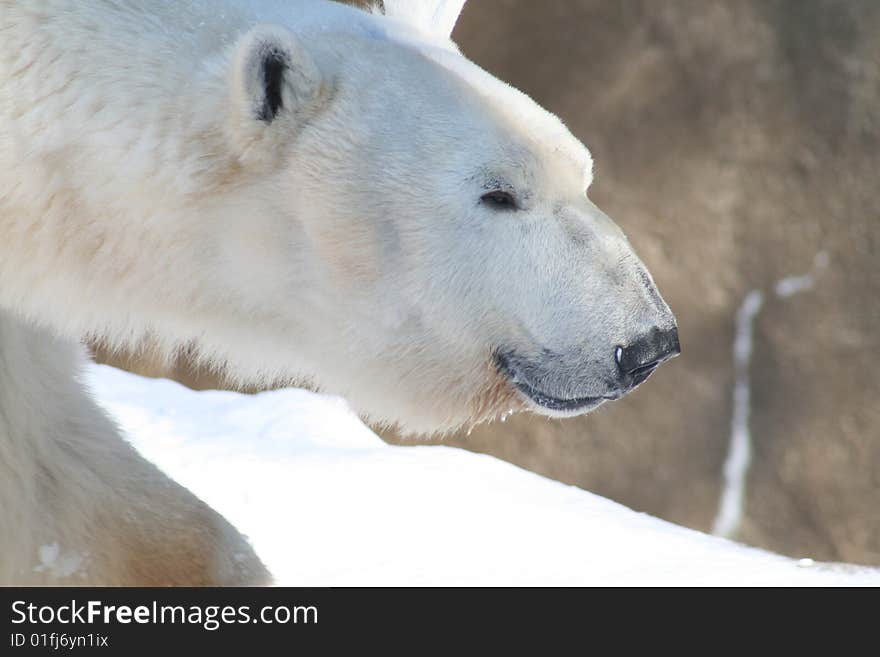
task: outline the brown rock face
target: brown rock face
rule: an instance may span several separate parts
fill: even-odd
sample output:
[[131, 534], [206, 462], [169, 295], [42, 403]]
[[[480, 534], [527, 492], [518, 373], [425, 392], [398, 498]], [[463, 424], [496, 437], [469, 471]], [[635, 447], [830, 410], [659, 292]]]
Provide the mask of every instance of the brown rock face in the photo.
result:
[[[709, 531], [717, 514], [731, 431], [735, 314], [749, 290], [762, 290], [765, 301], [754, 323], [754, 345], [750, 370], [752, 459], [745, 481], [744, 516], [734, 537], [797, 556], [880, 564], [880, 144], [880, 4], [874, 2], [653, 0], [537, 2], [522, 0], [486, 0], [468, 4], [455, 35], [465, 54], [560, 115], [593, 152], [598, 167], [592, 197], [625, 229], [679, 319], [683, 353], [631, 396], [580, 419], [557, 422], [529, 415], [478, 429], [454, 444], [494, 455], [679, 523]], [[812, 288], [785, 298], [773, 289], [782, 277], [813, 273]]]

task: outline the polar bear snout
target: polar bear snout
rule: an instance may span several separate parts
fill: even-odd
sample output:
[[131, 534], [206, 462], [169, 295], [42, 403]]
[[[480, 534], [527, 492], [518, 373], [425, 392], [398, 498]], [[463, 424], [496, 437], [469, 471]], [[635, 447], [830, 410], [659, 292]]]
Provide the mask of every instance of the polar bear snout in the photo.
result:
[[562, 354], [543, 349], [529, 355], [512, 349], [496, 351], [494, 358], [497, 370], [517, 391], [528, 407], [541, 414], [559, 417], [573, 416], [589, 412], [605, 402], [619, 399], [640, 385], [663, 363], [681, 354], [677, 325], [665, 328], [656, 326], [624, 345], [619, 345], [610, 349], [607, 357], [584, 359], [582, 354]]
[[677, 326], [664, 329], [655, 326], [648, 332], [626, 346], [618, 346], [615, 351], [615, 357], [622, 388], [628, 391], [634, 388], [643, 382], [664, 362], [679, 355], [681, 351]]

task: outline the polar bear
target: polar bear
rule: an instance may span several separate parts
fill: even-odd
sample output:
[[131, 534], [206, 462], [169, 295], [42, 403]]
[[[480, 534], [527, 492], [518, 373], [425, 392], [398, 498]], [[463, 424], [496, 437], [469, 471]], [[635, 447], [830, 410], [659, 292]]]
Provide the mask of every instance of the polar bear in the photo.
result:
[[372, 12], [321, 0], [0, 0], [0, 447], [0, 583], [247, 584], [267, 582], [268, 574], [247, 543], [224, 519], [135, 454], [77, 381], [86, 335], [124, 348], [149, 337], [168, 353], [195, 344], [200, 358], [239, 384], [304, 383], [345, 397], [363, 417], [413, 433], [443, 432], [522, 409], [558, 417], [584, 413], [633, 389], [679, 349], [675, 319], [619, 228], [587, 198], [593, 168], [589, 151], [551, 114], [467, 60], [449, 38], [463, 1], [389, 0]]

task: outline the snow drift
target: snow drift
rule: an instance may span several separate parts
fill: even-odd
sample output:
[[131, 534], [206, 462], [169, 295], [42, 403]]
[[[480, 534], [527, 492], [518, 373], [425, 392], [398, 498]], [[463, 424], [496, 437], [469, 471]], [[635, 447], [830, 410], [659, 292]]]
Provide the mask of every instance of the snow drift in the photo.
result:
[[448, 447], [394, 447], [386, 444], [350, 411], [343, 400], [292, 388], [250, 396], [220, 391], [194, 392], [171, 381], [146, 379], [107, 366], [93, 365], [86, 377], [99, 402], [117, 419], [138, 451], [223, 514], [247, 536], [281, 585], [314, 586], [369, 585], [880, 585], [880, 571], [838, 564], [829, 565], [793, 560], [686, 529], [637, 512], [585, 491], [538, 476], [497, 459]]

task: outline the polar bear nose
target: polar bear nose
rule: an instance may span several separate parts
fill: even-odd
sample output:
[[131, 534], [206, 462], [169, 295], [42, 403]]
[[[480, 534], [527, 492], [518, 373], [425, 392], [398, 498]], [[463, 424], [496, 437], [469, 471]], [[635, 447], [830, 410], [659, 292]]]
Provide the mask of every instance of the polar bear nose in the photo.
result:
[[635, 387], [647, 379], [661, 363], [680, 354], [680, 346], [677, 327], [662, 329], [655, 326], [650, 331], [643, 335], [627, 346], [618, 346], [615, 351], [615, 359], [617, 363], [622, 384], [628, 389]]

